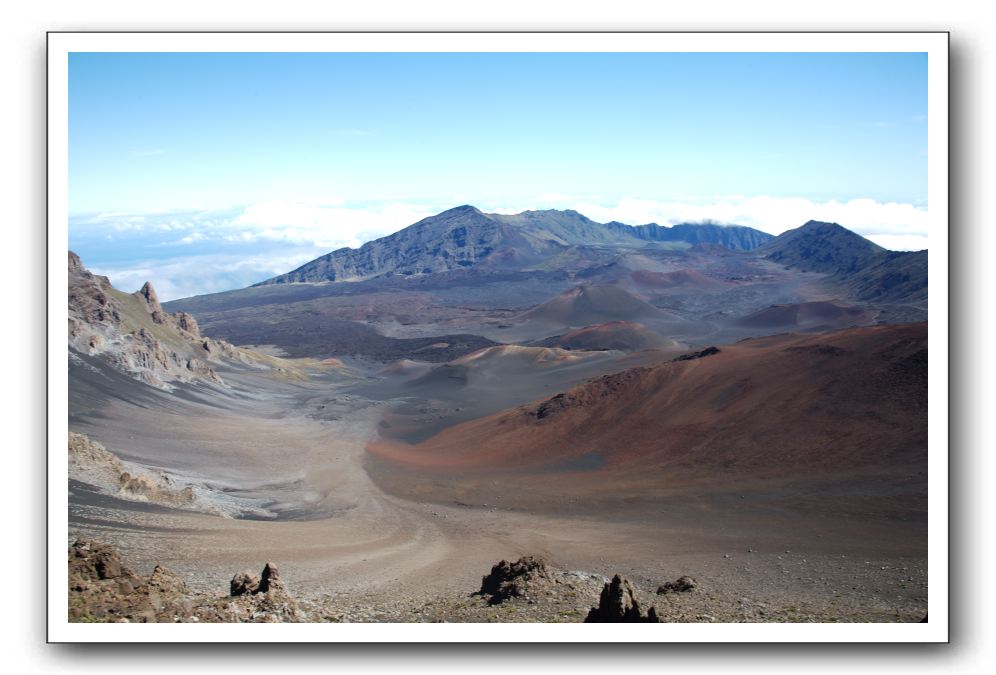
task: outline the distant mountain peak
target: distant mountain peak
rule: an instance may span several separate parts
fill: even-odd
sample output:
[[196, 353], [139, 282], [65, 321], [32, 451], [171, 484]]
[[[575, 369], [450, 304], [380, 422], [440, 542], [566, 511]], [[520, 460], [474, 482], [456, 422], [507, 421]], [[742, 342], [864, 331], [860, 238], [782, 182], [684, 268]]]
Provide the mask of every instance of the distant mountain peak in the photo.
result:
[[864, 267], [884, 250], [879, 246], [837, 224], [811, 220], [799, 227], [783, 233], [762, 247], [766, 257], [783, 265], [805, 271], [838, 274], [852, 273]]
[[484, 215], [482, 211], [473, 205], [466, 204], [458, 206], [446, 210], [437, 215], [436, 217], [447, 215], [458, 215], [464, 213], [475, 213]]
[[791, 241], [804, 241], [818, 242], [823, 246], [840, 246], [844, 244], [866, 250], [881, 252], [885, 249], [855, 232], [835, 222], [809, 220], [801, 226], [784, 232], [768, 244], [766, 248], [777, 248], [780, 242]]
[[[584, 221], [593, 222], [590, 218], [579, 212], [573, 209], [567, 209], [560, 211], [560, 213], [584, 220]], [[538, 212], [555, 212], [558, 210], [552, 209], [542, 211]]]
[[917, 256], [903, 252], [892, 252], [838, 224], [812, 220], [799, 227], [785, 232], [759, 249], [767, 258], [789, 267], [804, 271], [830, 274], [845, 290], [860, 299], [878, 301], [926, 300], [927, 284], [927, 271], [926, 256]]
[[366, 243], [358, 249], [338, 249], [287, 273], [256, 285], [283, 283], [316, 283], [366, 280], [384, 276], [414, 277], [481, 266], [482, 270], [519, 269], [542, 265], [571, 247], [641, 247], [663, 242], [678, 242], [679, 246], [706, 243], [719, 244], [733, 250], [751, 250], [771, 239], [771, 235], [746, 227], [682, 224], [667, 229], [654, 224], [631, 226], [618, 223], [599, 223], [574, 210], [529, 210], [514, 214], [485, 213], [473, 205], [464, 204], [425, 218], [410, 226], [385, 237]]
[[835, 222], [813, 220], [809, 220], [797, 229], [796, 227], [796, 231], [846, 234], [848, 236], [858, 237], [864, 239], [862, 236]]

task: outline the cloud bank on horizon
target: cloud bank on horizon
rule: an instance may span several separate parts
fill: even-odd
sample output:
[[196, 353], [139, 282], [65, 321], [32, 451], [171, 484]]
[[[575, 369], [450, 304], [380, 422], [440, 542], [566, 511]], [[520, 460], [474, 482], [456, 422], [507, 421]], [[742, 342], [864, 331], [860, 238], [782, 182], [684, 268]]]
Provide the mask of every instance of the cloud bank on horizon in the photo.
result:
[[[70, 245], [93, 271], [109, 276], [116, 287], [130, 291], [150, 279], [164, 300], [241, 288], [290, 270], [342, 246], [355, 248], [459, 204], [389, 203], [359, 206], [281, 202], [266, 202], [239, 208], [152, 212], [117, 212], [73, 215], [70, 219]], [[510, 208], [482, 203], [473, 204], [486, 212], [511, 213], [544, 208], [573, 209], [598, 222], [617, 221], [633, 225], [655, 222], [662, 225], [703, 222], [745, 225], [776, 235], [812, 220], [836, 222], [891, 250], [921, 250], [929, 247], [929, 211], [909, 204], [879, 202], [869, 199], [818, 202], [800, 198], [726, 196], [707, 198], [678, 198], [663, 200], [629, 197], [611, 202], [569, 195], [544, 195]]]

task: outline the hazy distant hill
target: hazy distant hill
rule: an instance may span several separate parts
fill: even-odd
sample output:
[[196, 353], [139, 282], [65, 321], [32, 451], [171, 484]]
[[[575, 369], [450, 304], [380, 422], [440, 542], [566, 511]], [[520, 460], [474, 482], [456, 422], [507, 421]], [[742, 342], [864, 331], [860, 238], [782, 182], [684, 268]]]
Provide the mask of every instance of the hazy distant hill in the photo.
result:
[[667, 313], [637, 298], [619, 286], [607, 285], [588, 285], [584, 284], [570, 289], [528, 311], [521, 316], [525, 320], [545, 321], [556, 324], [581, 327], [611, 321], [669, 317]]
[[887, 250], [836, 223], [809, 221], [801, 227], [785, 232], [757, 250], [767, 258], [800, 271], [828, 273], [831, 281], [855, 298], [872, 302], [922, 302], [927, 300], [927, 252], [896, 252]]
[[665, 347], [677, 347], [677, 343], [673, 340], [666, 339], [639, 323], [617, 320], [588, 326], [571, 331], [563, 335], [556, 335], [537, 342], [536, 346], [547, 347], [557, 347], [569, 350], [611, 350], [632, 351]]
[[358, 249], [343, 248], [320, 257], [290, 272], [265, 281], [258, 285], [304, 282], [355, 281], [390, 275], [411, 276], [437, 273], [472, 267], [491, 269], [523, 269], [536, 266], [575, 247], [637, 247], [662, 243], [717, 244], [733, 250], [750, 250], [770, 240], [772, 236], [748, 227], [707, 224], [699, 225], [687, 224], [665, 227], [654, 224], [631, 226], [616, 222], [598, 223], [575, 211], [543, 210], [509, 215], [484, 213], [472, 206], [460, 206], [422, 220], [396, 233], [365, 244]]

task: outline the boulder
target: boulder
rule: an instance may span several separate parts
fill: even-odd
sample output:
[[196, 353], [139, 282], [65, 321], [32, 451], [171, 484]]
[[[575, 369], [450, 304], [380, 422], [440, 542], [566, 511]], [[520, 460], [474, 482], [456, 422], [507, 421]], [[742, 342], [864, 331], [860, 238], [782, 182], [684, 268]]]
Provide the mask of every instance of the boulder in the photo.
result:
[[100, 580], [117, 579], [123, 577], [134, 578], [134, 574], [123, 566], [119, 555], [115, 549], [109, 545], [85, 540], [77, 540], [69, 550], [69, 559], [70, 577], [78, 577], [85, 580]]
[[148, 581], [148, 586], [150, 590], [165, 594], [176, 593], [186, 593], [188, 589], [184, 581], [174, 572], [166, 568], [157, 565], [154, 569]]
[[255, 575], [247, 571], [243, 571], [236, 574], [232, 579], [230, 583], [230, 596], [237, 596], [254, 594], [259, 592], [260, 579]]

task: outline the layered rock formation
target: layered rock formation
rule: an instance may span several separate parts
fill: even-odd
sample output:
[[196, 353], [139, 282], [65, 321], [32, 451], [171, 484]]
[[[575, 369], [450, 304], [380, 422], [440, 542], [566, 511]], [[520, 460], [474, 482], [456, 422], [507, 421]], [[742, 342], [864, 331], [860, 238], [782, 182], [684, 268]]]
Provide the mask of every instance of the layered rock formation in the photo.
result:
[[139, 291], [130, 295], [114, 289], [108, 278], [90, 273], [75, 253], [69, 252], [68, 304], [69, 308], [68, 337], [70, 348], [82, 354], [101, 357], [117, 369], [157, 388], [170, 389], [173, 383], [198, 381], [224, 384], [210, 364], [233, 360], [246, 362], [248, 357], [229, 343], [202, 337], [195, 318], [186, 312], [165, 313], [151, 284], [146, 282]]
[[109, 451], [101, 444], [92, 440], [84, 434], [70, 432], [68, 441], [69, 477], [92, 485], [107, 493], [124, 499], [155, 503], [168, 506], [196, 508], [200, 506], [212, 511], [207, 505], [200, 505], [195, 492], [191, 486], [180, 487], [165, 473], [152, 474], [133, 468], [129, 471], [118, 457]]

